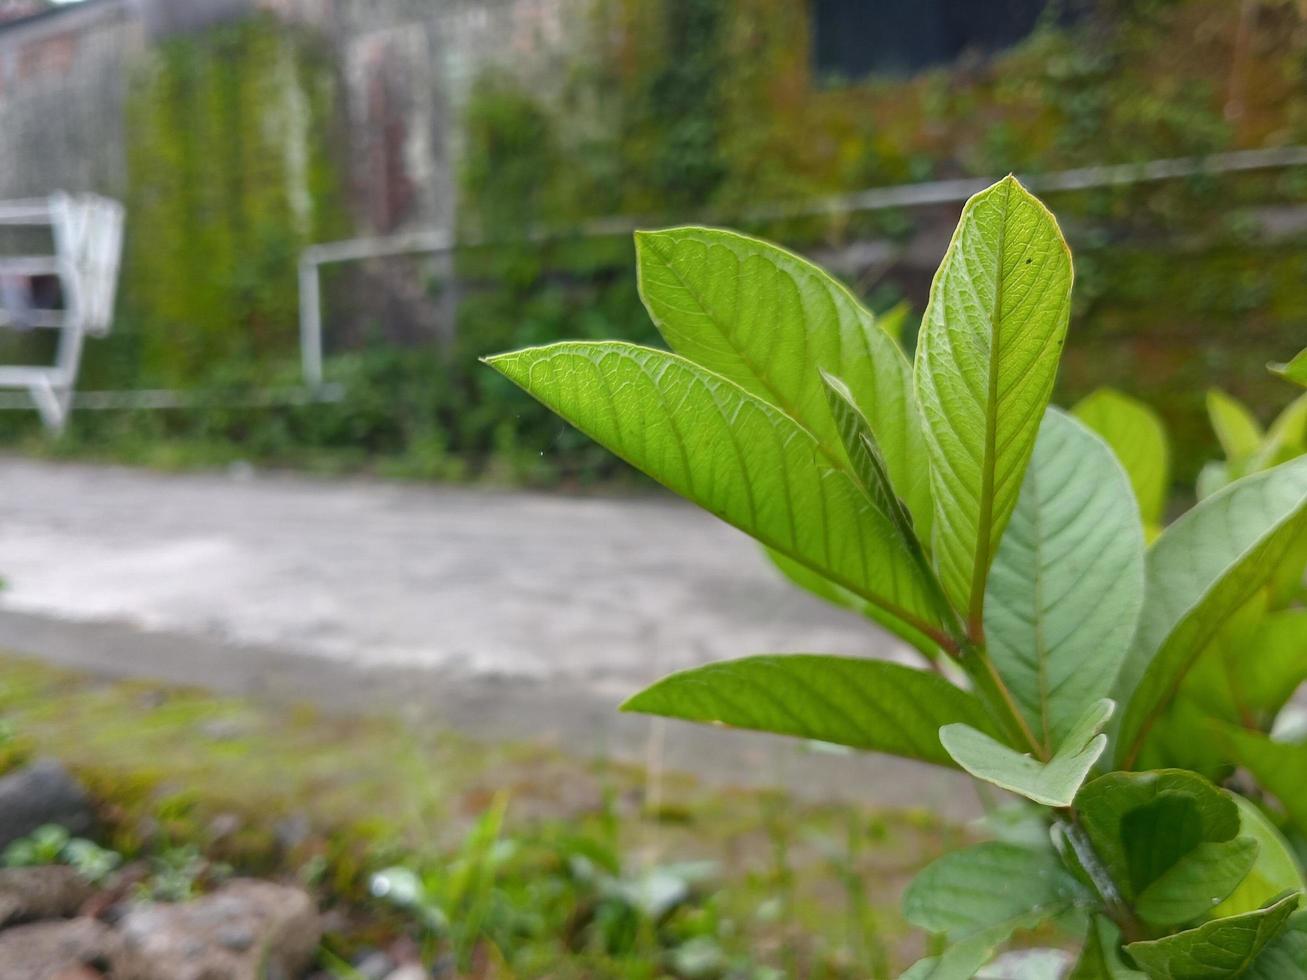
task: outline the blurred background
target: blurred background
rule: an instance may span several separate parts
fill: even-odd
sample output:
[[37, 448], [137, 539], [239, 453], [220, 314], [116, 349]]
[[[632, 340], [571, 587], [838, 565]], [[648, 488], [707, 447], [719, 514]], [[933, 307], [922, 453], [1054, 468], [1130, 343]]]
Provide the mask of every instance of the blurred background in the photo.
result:
[[[853, 617], [789, 590], [739, 536], [667, 498], [476, 361], [488, 353], [566, 338], [657, 339], [635, 291], [632, 229], [690, 222], [731, 226], [775, 240], [825, 265], [912, 338], [965, 197], [1007, 171], [1025, 178], [1056, 213], [1076, 255], [1075, 310], [1055, 401], [1067, 406], [1103, 384], [1138, 395], [1167, 422], [1178, 506], [1219, 448], [1203, 409], [1207, 388], [1220, 385], [1268, 422], [1293, 396], [1264, 372], [1307, 339], [1307, 2], [1296, 0], [0, 0], [0, 202], [0, 321], [0, 545], [0, 699], [11, 778], [54, 756], [91, 804], [83, 832], [161, 897], [193, 900], [246, 873], [307, 889], [326, 912], [299, 974], [371, 976], [713, 977], [888, 977], [918, 952], [894, 908], [904, 880], [985, 809], [968, 786], [937, 774], [752, 737], [697, 733], [615, 715], [620, 699], [667, 670], [737, 654], [800, 649], [896, 656], [895, 644]], [[65, 362], [64, 333], [40, 328], [46, 310], [69, 305], [68, 282], [31, 255], [61, 252], [58, 202], [91, 193], [121, 203], [122, 240], [104, 232], [93, 280], [113, 315], [87, 326], [71, 401], [39, 415], [23, 367]]]

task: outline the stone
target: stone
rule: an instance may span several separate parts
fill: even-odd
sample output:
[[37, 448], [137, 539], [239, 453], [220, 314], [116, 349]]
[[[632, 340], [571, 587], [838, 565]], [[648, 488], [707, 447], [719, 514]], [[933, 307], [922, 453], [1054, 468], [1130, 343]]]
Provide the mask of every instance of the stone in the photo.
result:
[[118, 949], [118, 941], [112, 930], [96, 920], [84, 917], [74, 919], [15, 926], [0, 932], [0, 980], [65, 980], [70, 977], [95, 976], [112, 961]]
[[313, 899], [301, 889], [261, 881], [236, 879], [208, 895], [181, 904], [143, 903], [130, 908], [117, 924], [123, 945], [110, 973], [117, 980], [290, 980], [301, 975], [313, 958], [321, 937], [321, 924]]
[[94, 894], [94, 888], [71, 867], [58, 865], [0, 870], [0, 927], [15, 923], [35, 920], [67, 918], [78, 914]]
[[74, 835], [85, 835], [94, 828], [95, 816], [89, 798], [83, 789], [59, 762], [49, 759], [39, 759], [27, 766], [0, 779], [0, 849], [14, 841], [26, 836], [45, 824], [58, 824]]
[[422, 966], [414, 964], [410, 964], [401, 967], [388, 975], [384, 980], [430, 980], [430, 975]]

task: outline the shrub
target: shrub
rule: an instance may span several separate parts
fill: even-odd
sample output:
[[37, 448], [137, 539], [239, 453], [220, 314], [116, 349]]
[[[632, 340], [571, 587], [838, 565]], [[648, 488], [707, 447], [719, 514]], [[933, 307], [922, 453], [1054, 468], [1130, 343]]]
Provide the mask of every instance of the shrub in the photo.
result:
[[[946, 949], [910, 968], [909, 978], [970, 978], [1017, 932], [1048, 926], [1071, 929], [1084, 943], [1073, 977], [1307, 977], [1307, 914], [1295, 912], [1305, 886], [1302, 870], [1260, 799], [1273, 792], [1296, 831], [1307, 831], [1307, 744], [1265, 735], [1307, 669], [1301, 654], [1278, 657], [1227, 656], [1224, 644], [1284, 581], [1301, 582], [1307, 529], [1307, 456], [1252, 472], [1217, 490], [1163, 531], [1159, 484], [1143, 429], [1140, 456], [1118, 455], [1084, 421], [1049, 406], [1071, 307], [1072, 259], [1053, 216], [1011, 176], [971, 199], [934, 281], [913, 364], [849, 292], [808, 262], [763, 242], [719, 230], [683, 228], [637, 236], [639, 285], [651, 317], [673, 352], [615, 342], [567, 342], [491, 357], [489, 364], [618, 456], [759, 540], [792, 579], [824, 597], [858, 609], [919, 651], [925, 670], [872, 660], [806, 654], [751, 657], [676, 673], [629, 700], [626, 710], [788, 734], [955, 767], [1039, 806], [1040, 835], [967, 847], [926, 867], [904, 896], [908, 920], [944, 938]], [[1204, 695], [1258, 691], [1257, 716], [1229, 721], [1196, 705], [1179, 712], [1195, 684]], [[1222, 784], [1237, 758], [1262, 784], [1242, 796]], [[1206, 772], [1158, 767], [1177, 754], [1219, 763]]]

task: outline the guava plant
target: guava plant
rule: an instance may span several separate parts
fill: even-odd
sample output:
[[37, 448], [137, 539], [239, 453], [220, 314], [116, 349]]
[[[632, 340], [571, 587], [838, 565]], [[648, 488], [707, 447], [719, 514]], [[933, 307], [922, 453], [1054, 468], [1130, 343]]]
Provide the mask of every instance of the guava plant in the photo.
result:
[[[1037, 804], [1045, 830], [1036, 841], [992, 841], [946, 855], [923, 870], [904, 897], [908, 920], [942, 937], [944, 951], [911, 967], [909, 978], [970, 978], [1018, 933], [1045, 926], [1072, 930], [1083, 942], [1075, 978], [1307, 978], [1307, 912], [1296, 912], [1305, 880], [1290, 847], [1259, 803], [1186, 768], [1148, 769], [1174, 703], [1208, 648], [1264, 594], [1307, 531], [1307, 456], [1249, 474], [1208, 497], [1146, 545], [1141, 501], [1155, 530], [1162, 519], [1155, 488], [1142, 493], [1104, 440], [1082, 421], [1048, 404], [1068, 324], [1073, 273], [1069, 249], [1048, 210], [1010, 177], [970, 199], [932, 287], [913, 362], [848, 291], [810, 263], [773, 245], [726, 231], [686, 227], [637, 235], [640, 294], [671, 352], [616, 342], [562, 343], [491, 357], [488, 363], [618, 456], [763, 543], [786, 573], [821, 596], [855, 607], [920, 651], [923, 669], [875, 660], [808, 654], [753, 656], [676, 673], [627, 701], [626, 710], [799, 736], [958, 768]], [[1307, 745], [1267, 741], [1296, 772], [1297, 793], [1307, 794]]]

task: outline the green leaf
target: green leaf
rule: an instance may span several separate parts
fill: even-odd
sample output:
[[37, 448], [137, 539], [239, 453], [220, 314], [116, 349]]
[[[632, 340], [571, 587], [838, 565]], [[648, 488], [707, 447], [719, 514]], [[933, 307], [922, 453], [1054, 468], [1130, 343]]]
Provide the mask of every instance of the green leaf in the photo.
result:
[[1066, 980], [1146, 980], [1145, 975], [1125, 965], [1120, 954], [1121, 931], [1106, 917], [1095, 915], [1091, 921], [1089, 930], [1079, 959]]
[[920, 632], [935, 632], [935, 602], [911, 554], [904, 548], [897, 527], [875, 508], [849, 474], [825, 464], [813, 436], [783, 413], [732, 383], [674, 354], [617, 342], [570, 342], [490, 357], [488, 363], [605, 447], [671, 489], [772, 548], [818, 572]]
[[984, 613], [988, 653], [1045, 751], [1052, 751], [1091, 704], [1110, 694], [1121, 663], [1128, 651], [1143, 600], [1144, 544], [1142, 528], [1126, 476], [1105, 443], [1071, 417], [1051, 408], [1045, 416], [1020, 496], [990, 573]]
[[1238, 681], [1242, 700], [1248, 709], [1259, 715], [1268, 725], [1280, 711], [1295, 691], [1307, 678], [1307, 625], [1307, 609], [1290, 609], [1268, 614], [1254, 629], [1244, 650], [1244, 656], [1238, 664]]
[[903, 915], [912, 925], [959, 940], [990, 927], [1038, 913], [1051, 918], [1089, 900], [1088, 892], [1062, 866], [1055, 853], [1048, 848], [1040, 849], [1002, 842], [986, 842], [944, 855], [925, 867], [910, 884], [903, 897]]
[[1307, 890], [1307, 882], [1286, 840], [1255, 804], [1241, 796], [1226, 792], [1239, 808], [1240, 823], [1239, 834], [1257, 841], [1259, 845], [1258, 859], [1249, 873], [1231, 895], [1210, 912], [1213, 918], [1239, 914], [1260, 908], [1272, 899], [1287, 892]]
[[948, 948], [943, 954], [918, 961], [900, 976], [900, 980], [971, 980], [982, 967], [993, 958], [1000, 946], [1007, 941], [1018, 928], [1032, 928], [1043, 921], [1042, 916], [1032, 916], [1029, 921], [1000, 924], [972, 935]]
[[1264, 948], [1251, 967], [1243, 976], [1245, 980], [1307, 980], [1307, 911], [1297, 911], [1290, 918], [1283, 932]]
[[1072, 413], [1109, 445], [1128, 474], [1145, 525], [1154, 528], [1159, 526], [1162, 519], [1170, 480], [1169, 446], [1163, 422], [1154, 410], [1143, 402], [1110, 388], [1100, 388], [1075, 405]]
[[1207, 406], [1210, 422], [1229, 462], [1237, 462], [1247, 459], [1257, 452], [1265, 438], [1260, 424], [1244, 404], [1218, 389], [1210, 389], [1207, 394]]
[[1109, 699], [1102, 699], [1089, 707], [1070, 731], [1054, 756], [1046, 763], [1019, 753], [984, 733], [962, 723], [947, 725], [939, 731], [939, 739], [953, 759], [971, 775], [1021, 795], [1043, 805], [1061, 807], [1070, 805], [1089, 771], [1107, 746], [1107, 736], [1099, 733], [1110, 717], [1115, 704]]
[[807, 566], [803, 565], [772, 549], [763, 547], [763, 551], [776, 568], [793, 584], [834, 605], [861, 614], [899, 637], [932, 659], [939, 655], [940, 649], [938, 642], [925, 634], [908, 626], [881, 608], [833, 582]]
[[978, 631], [989, 568], [1017, 498], [1053, 384], [1067, 326], [1072, 278], [1070, 253], [1051, 213], [1010, 176], [969, 200], [933, 284], [918, 343], [914, 378], [926, 436], [935, 509], [933, 553], [947, 595]]
[[754, 656], [673, 673], [625, 702], [623, 710], [789, 735], [903, 756], [947, 766], [951, 761], [940, 745], [939, 726], [961, 720], [993, 730], [981, 703], [938, 675], [882, 661], [814, 655]]
[[1261, 951], [1284, 929], [1300, 898], [1293, 894], [1257, 911], [1211, 921], [1196, 928], [1157, 939], [1132, 943], [1124, 947], [1135, 962], [1156, 980], [1214, 980], [1241, 975], [1251, 966]]
[[928, 540], [932, 512], [928, 476], [920, 463], [923, 447], [920, 419], [912, 395], [910, 365], [896, 341], [875, 325], [874, 318], [852, 294], [818, 267], [777, 246], [729, 231], [689, 227], [636, 233], [638, 283], [642, 300], [670, 348], [780, 409], [813, 434], [829, 458], [842, 461], [844, 453], [831, 420], [818, 371], [822, 368], [844, 379], [878, 439], [897, 492], [909, 508], [924, 539]]
[[1274, 420], [1262, 445], [1248, 462], [1249, 471], [1261, 470], [1288, 460], [1307, 451], [1307, 393], [1290, 403]]
[[1111, 772], [1084, 785], [1075, 802], [1081, 825], [1099, 859], [1124, 898], [1132, 900], [1201, 843], [1230, 841], [1240, 829], [1237, 805], [1209, 781], [1184, 770], [1161, 770], [1141, 773]]
[[1157, 926], [1174, 926], [1201, 918], [1230, 896], [1252, 868], [1257, 858], [1260, 844], [1250, 837], [1237, 837], [1227, 842], [1201, 842], [1143, 889], [1135, 903], [1136, 912], [1147, 923]]
[[1307, 764], [1307, 743], [1292, 743], [1275, 741], [1263, 734], [1231, 727], [1225, 731], [1234, 759], [1253, 774], [1262, 788], [1271, 793], [1278, 799], [1291, 819], [1301, 832], [1307, 833]]
[[1307, 526], [1307, 459], [1307, 455], [1268, 471], [1246, 477], [1206, 499], [1170, 526], [1151, 547], [1147, 556], [1145, 604], [1131, 651], [1124, 664], [1116, 691], [1128, 699], [1117, 742], [1117, 758], [1126, 769], [1133, 764], [1152, 725], [1174, 697], [1185, 677], [1213, 635], [1272, 577]]
[[1271, 372], [1302, 386], [1307, 388], [1307, 349], [1303, 349], [1287, 363], [1272, 363], [1267, 366]]

